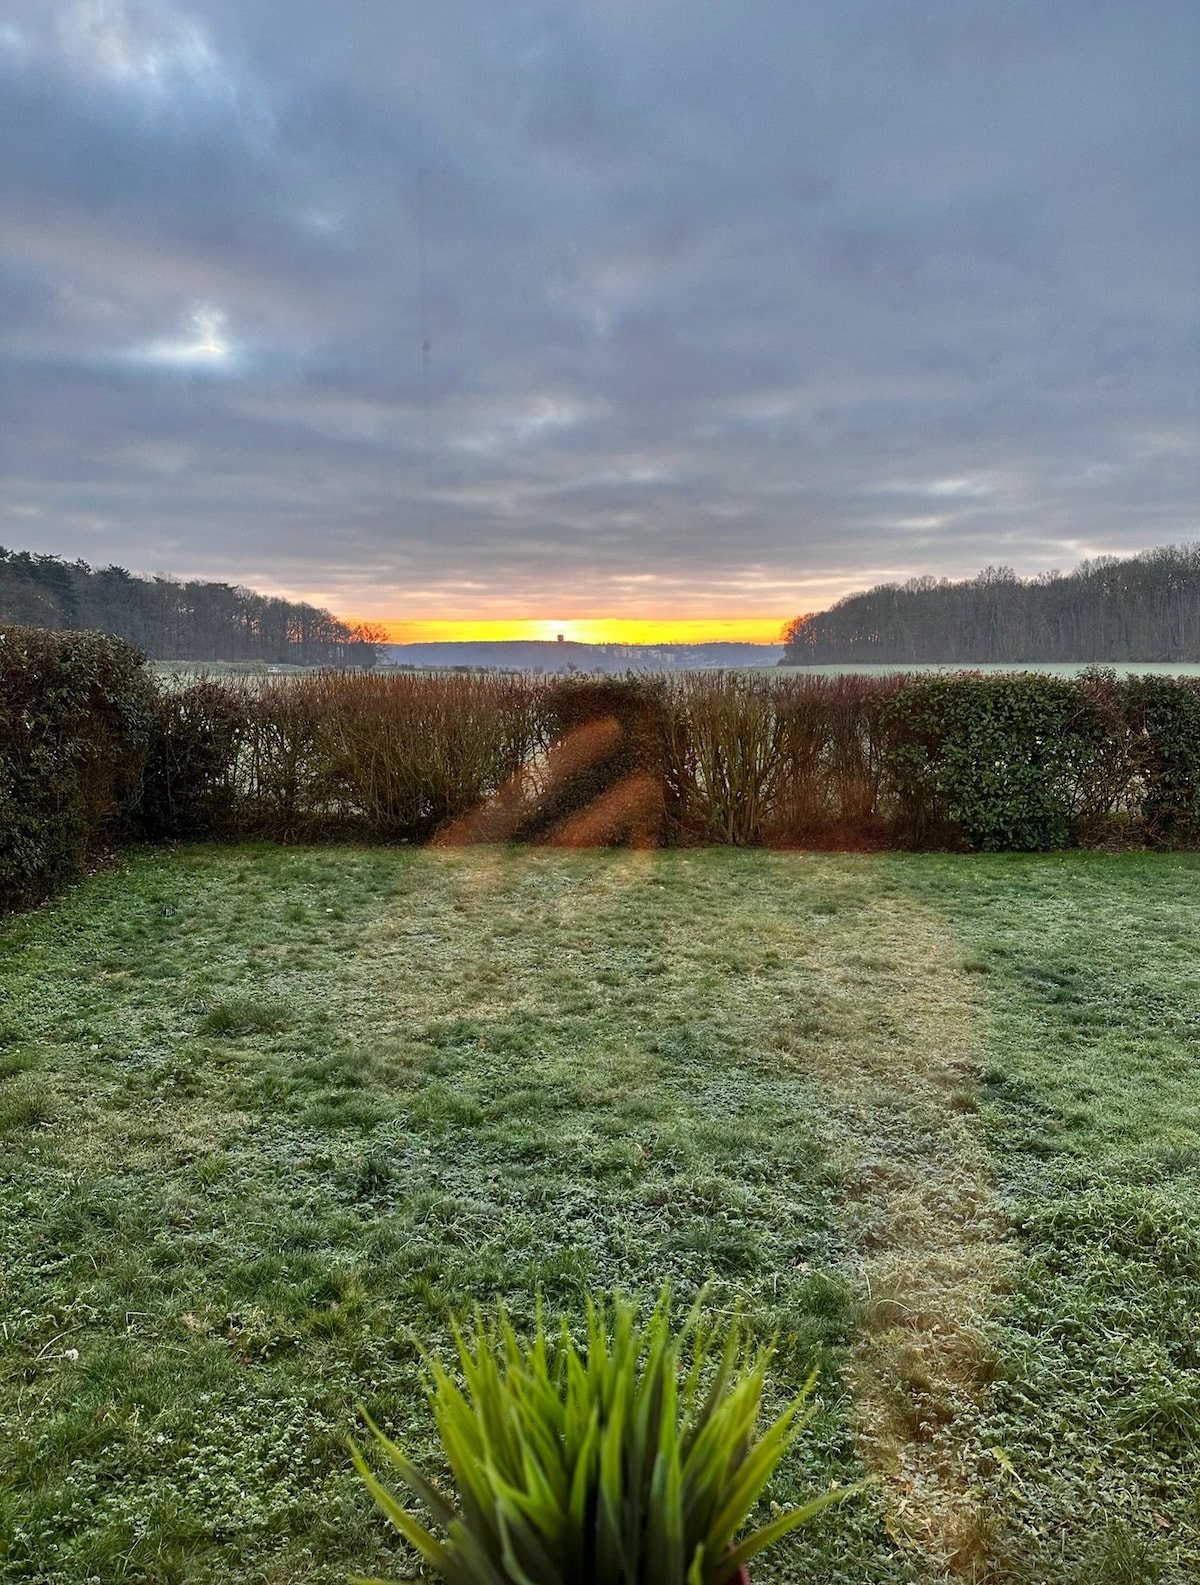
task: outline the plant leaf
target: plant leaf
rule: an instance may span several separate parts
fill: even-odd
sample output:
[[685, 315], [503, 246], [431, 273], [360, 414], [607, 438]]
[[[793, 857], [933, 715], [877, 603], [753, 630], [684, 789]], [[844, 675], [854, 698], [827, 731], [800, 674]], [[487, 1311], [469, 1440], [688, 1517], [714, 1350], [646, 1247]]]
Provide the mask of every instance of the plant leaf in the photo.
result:
[[453, 1559], [444, 1546], [411, 1515], [404, 1509], [390, 1492], [373, 1475], [358, 1449], [352, 1445], [352, 1456], [359, 1473], [377, 1503], [395, 1527], [416, 1549], [424, 1560], [451, 1578], [454, 1573]]
[[[725, 1578], [730, 1578], [753, 1557], [782, 1537], [828, 1508], [865, 1489], [871, 1482], [866, 1480], [844, 1488], [834, 1488], [819, 1495], [800, 1507], [786, 1512], [751, 1534], [735, 1547], [728, 1557], [728, 1574]], [[707, 1585], [725, 1585], [725, 1581], [713, 1578]]]

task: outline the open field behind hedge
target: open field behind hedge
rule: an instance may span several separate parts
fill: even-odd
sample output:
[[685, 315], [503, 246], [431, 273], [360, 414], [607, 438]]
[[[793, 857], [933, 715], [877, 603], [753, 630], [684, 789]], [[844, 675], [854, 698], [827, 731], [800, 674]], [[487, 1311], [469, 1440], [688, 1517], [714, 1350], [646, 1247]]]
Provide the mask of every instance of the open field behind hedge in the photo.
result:
[[778, 1502], [871, 1467], [882, 1483], [787, 1543], [755, 1582], [1035, 1581], [1184, 1582], [1200, 1572], [1200, 1149], [1198, 861], [1193, 855], [841, 856], [732, 851], [379, 850], [260, 847], [147, 850], [0, 932], [0, 1362], [0, 1579], [52, 1585], [330, 1585], [353, 1568], [403, 1571], [406, 1562], [350, 1477], [344, 1443], [358, 1400], [428, 1454], [429, 1432], [410, 1329], [444, 1343], [447, 1311], [502, 1295], [525, 1323], [537, 1292], [575, 1318], [592, 1285], [650, 1298], [665, 1277], [687, 1298], [707, 1279], [714, 1310], [745, 1302], [752, 1326], [781, 1336], [779, 1392], [820, 1361], [822, 1410], [804, 1455], [772, 1488]]
[[[1029, 662], [1025, 663], [996, 662], [952, 663], [948, 662], [868, 663], [847, 662], [808, 666], [780, 666], [769, 670], [757, 668], [769, 675], [780, 673], [790, 675], [883, 677], [902, 672], [907, 675], [952, 675], [966, 669], [984, 675], [1007, 675], [1023, 673], [1075, 679], [1095, 669], [1095, 663], [1079, 662]], [[1200, 677], [1200, 663], [1161, 661], [1143, 662], [1107, 662], [1104, 667], [1120, 678], [1146, 675], [1189, 678]]]

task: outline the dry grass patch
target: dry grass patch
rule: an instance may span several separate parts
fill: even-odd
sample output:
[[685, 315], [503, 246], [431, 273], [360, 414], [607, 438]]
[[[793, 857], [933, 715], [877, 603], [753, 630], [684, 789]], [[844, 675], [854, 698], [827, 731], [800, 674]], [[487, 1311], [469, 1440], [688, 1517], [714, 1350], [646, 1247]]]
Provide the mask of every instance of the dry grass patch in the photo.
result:
[[860, 1445], [865, 1463], [885, 1482], [890, 1498], [889, 1526], [896, 1541], [944, 1577], [983, 1578], [992, 1526], [977, 1423], [996, 1367], [987, 1336], [1015, 1254], [973, 1114], [981, 1060], [979, 981], [962, 962], [961, 947], [934, 913], [903, 896], [848, 896], [832, 870], [826, 907], [832, 920], [848, 907], [856, 914], [856, 934], [871, 945], [869, 958], [848, 949], [843, 929], [820, 932], [805, 959], [818, 991], [818, 1008], [792, 1023], [786, 1035], [794, 1059], [813, 1066], [835, 1097], [852, 1259], [864, 1310], [852, 1370]]

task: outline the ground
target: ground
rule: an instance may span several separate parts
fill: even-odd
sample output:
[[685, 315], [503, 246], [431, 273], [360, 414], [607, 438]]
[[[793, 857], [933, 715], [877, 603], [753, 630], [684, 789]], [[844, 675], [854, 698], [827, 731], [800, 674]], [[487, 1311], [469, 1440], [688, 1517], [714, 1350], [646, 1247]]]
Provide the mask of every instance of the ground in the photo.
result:
[[411, 1563], [366, 1502], [345, 1452], [359, 1402], [427, 1460], [434, 1458], [415, 1340], [445, 1346], [447, 1316], [503, 1295], [520, 1325], [543, 1302], [576, 1318], [592, 1287], [651, 1298], [665, 1281], [779, 1339], [773, 1379], [779, 1401], [818, 1363], [822, 1407], [801, 1452], [771, 1487], [776, 1502], [872, 1471], [877, 1483], [780, 1547], [754, 1581], [1187, 1581], [1200, 1573], [1200, 940], [1196, 856], [1083, 854], [1037, 857], [289, 849], [260, 846], [147, 852], [0, 928], [0, 1577], [4, 1582], [323, 1585], [359, 1570], [405, 1575]]

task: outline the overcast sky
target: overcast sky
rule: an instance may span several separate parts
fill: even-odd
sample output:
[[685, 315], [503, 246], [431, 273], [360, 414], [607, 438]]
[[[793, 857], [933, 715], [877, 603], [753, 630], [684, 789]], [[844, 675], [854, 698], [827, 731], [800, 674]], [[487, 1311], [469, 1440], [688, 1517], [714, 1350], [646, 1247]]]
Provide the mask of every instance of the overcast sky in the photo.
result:
[[1200, 3], [1176, 0], [292, 0], [0, 0], [0, 543], [132, 568], [229, 579], [379, 617], [794, 613], [879, 580], [1009, 563], [1023, 573], [1199, 536]]

